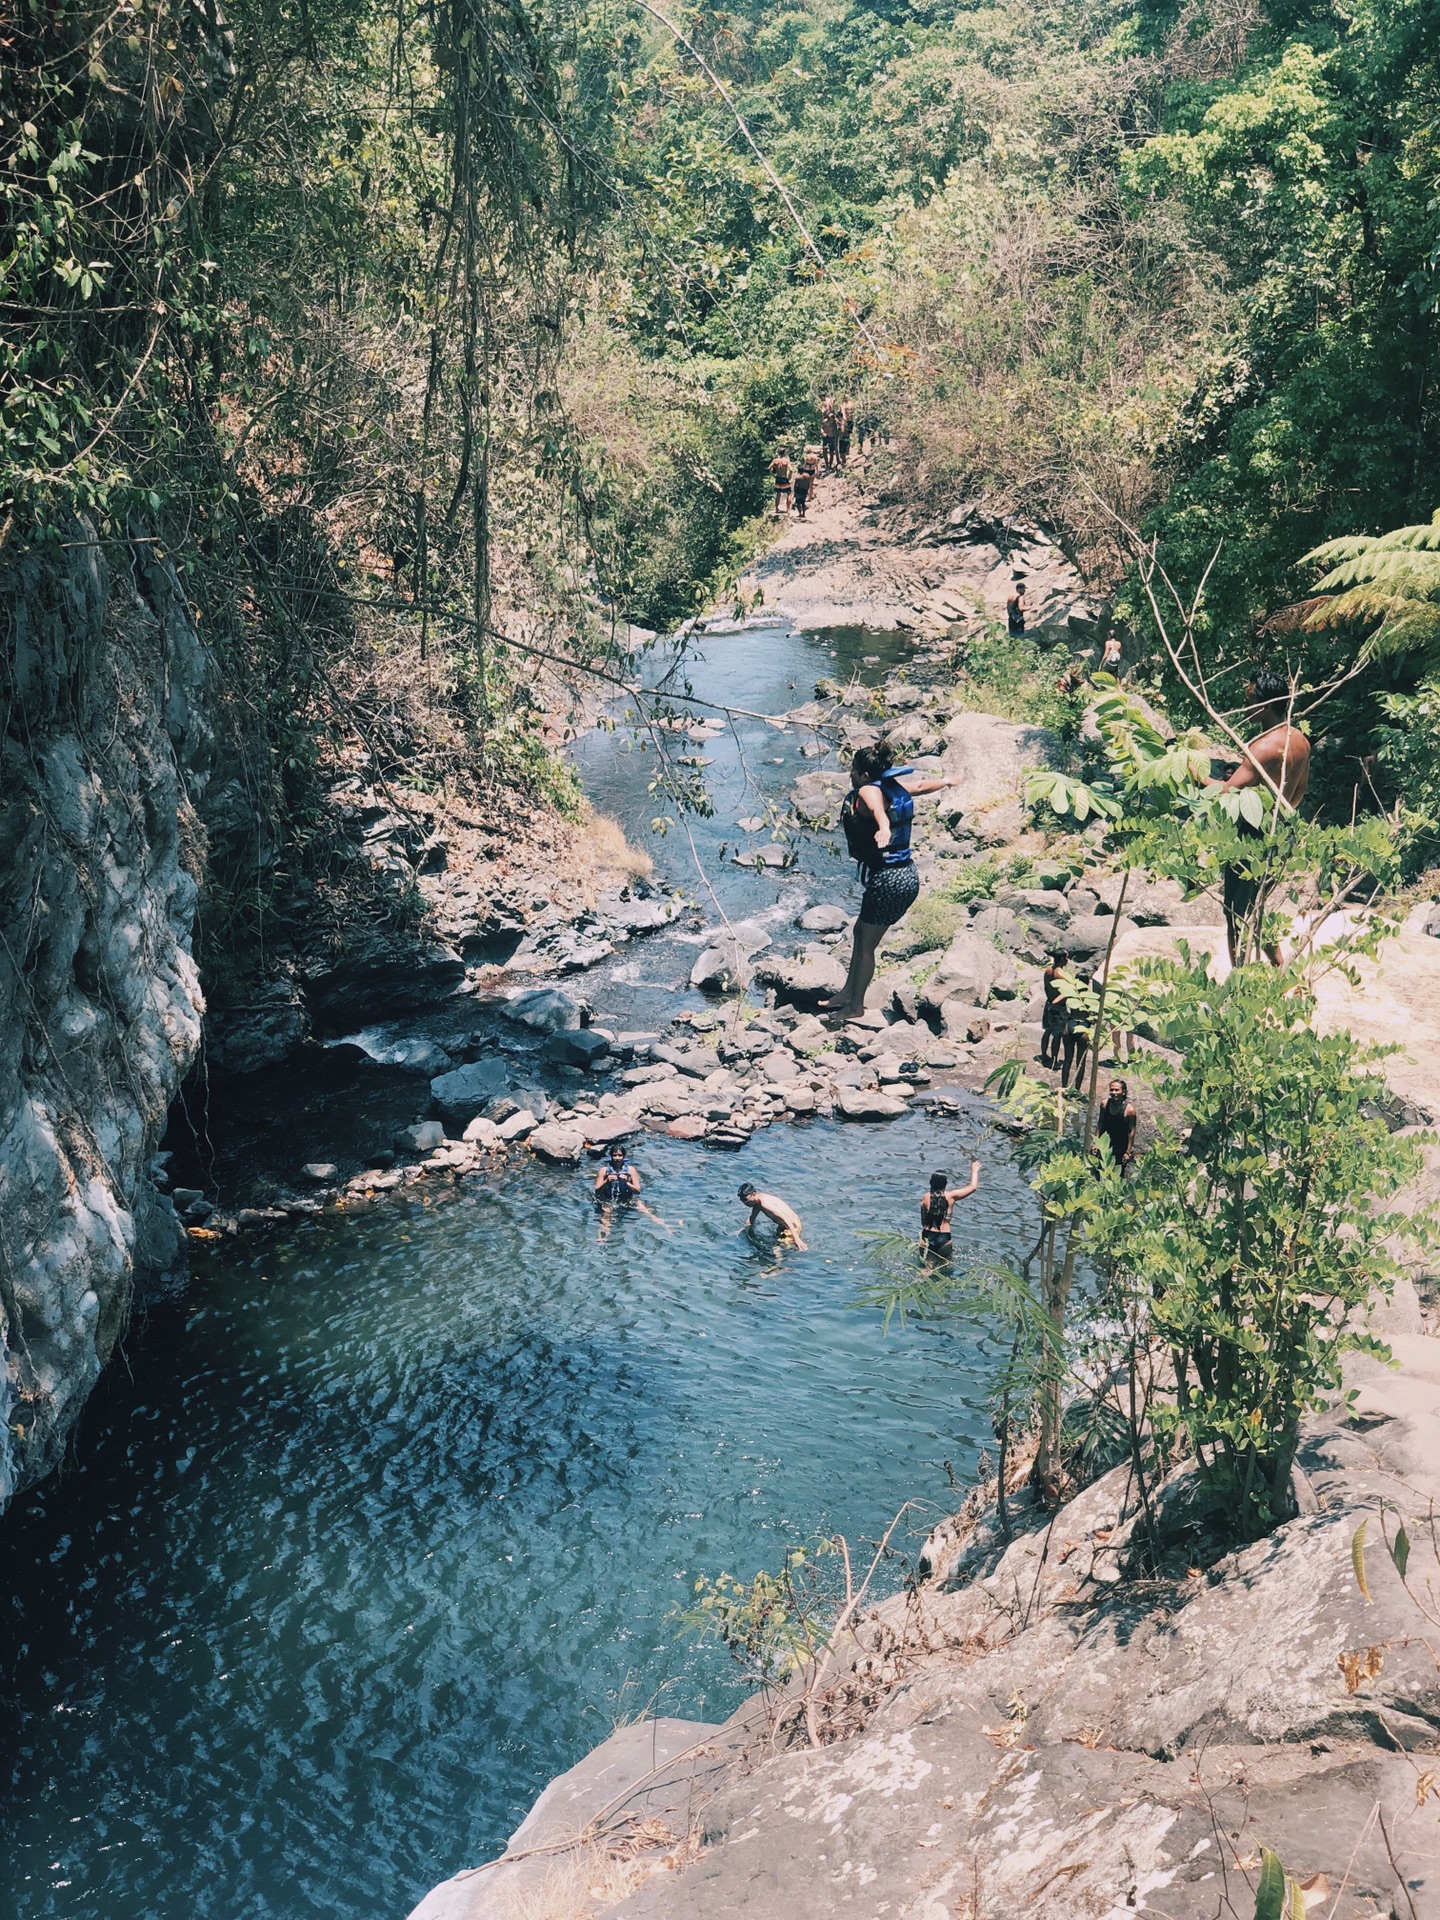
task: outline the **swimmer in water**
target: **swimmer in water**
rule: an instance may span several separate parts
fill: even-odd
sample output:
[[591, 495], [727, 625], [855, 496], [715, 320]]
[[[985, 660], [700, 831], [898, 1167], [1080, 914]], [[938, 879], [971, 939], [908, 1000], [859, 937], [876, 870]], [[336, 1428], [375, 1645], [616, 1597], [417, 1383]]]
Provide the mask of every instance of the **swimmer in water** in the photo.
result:
[[948, 1188], [946, 1174], [938, 1172], [931, 1175], [928, 1193], [920, 1204], [921, 1248], [927, 1258], [946, 1258], [953, 1252], [952, 1213], [955, 1202], [972, 1196], [978, 1190], [981, 1161], [973, 1159], [969, 1184], [956, 1190]]
[[777, 1244], [788, 1244], [801, 1251], [809, 1250], [802, 1237], [802, 1222], [797, 1213], [779, 1197], [757, 1190], [752, 1183], [746, 1182], [738, 1191], [738, 1198], [752, 1210], [744, 1232], [753, 1231], [761, 1214], [772, 1221], [778, 1229]]
[[610, 1148], [606, 1161], [597, 1173], [594, 1184], [595, 1201], [600, 1213], [599, 1240], [603, 1242], [608, 1236], [616, 1207], [633, 1207], [670, 1231], [669, 1226], [640, 1199], [641, 1183], [639, 1173], [629, 1162], [623, 1147], [617, 1143]]

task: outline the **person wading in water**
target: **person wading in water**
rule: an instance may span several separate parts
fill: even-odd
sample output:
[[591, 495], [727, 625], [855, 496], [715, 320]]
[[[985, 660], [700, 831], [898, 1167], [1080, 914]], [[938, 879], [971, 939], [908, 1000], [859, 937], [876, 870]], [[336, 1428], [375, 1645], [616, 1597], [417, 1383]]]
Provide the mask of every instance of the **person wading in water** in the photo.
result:
[[902, 918], [919, 895], [919, 881], [912, 857], [911, 839], [915, 797], [945, 790], [958, 784], [954, 779], [918, 779], [911, 768], [891, 766], [889, 745], [882, 740], [872, 748], [862, 748], [853, 756], [851, 773], [852, 789], [841, 809], [841, 821], [849, 851], [866, 883], [853, 935], [852, 951], [845, 988], [825, 1006], [825, 1012], [842, 1019], [858, 1018], [874, 974], [877, 948], [885, 932]]
[[[1245, 691], [1252, 718], [1261, 729], [1245, 746], [1240, 763], [1227, 779], [1207, 783], [1226, 792], [1258, 787], [1274, 796], [1278, 793], [1277, 810], [1294, 812], [1307, 792], [1311, 752], [1309, 739], [1290, 721], [1292, 689], [1286, 676], [1273, 668], [1258, 669]], [[1228, 863], [1224, 868], [1222, 894], [1231, 963], [1241, 965], [1252, 938], [1258, 941], [1259, 929], [1247, 926], [1260, 898], [1263, 880]], [[1241, 837], [1261, 839], [1265, 831], [1241, 819], [1237, 824]], [[1275, 967], [1281, 964], [1278, 944], [1263, 948], [1265, 956]]]
[[946, 1174], [938, 1172], [930, 1175], [929, 1190], [920, 1205], [920, 1248], [928, 1258], [938, 1259], [948, 1257], [953, 1250], [952, 1215], [954, 1203], [971, 1196], [978, 1190], [981, 1161], [973, 1159], [969, 1184], [956, 1190], [948, 1188]]
[[617, 1207], [633, 1207], [670, 1231], [667, 1224], [640, 1199], [641, 1183], [639, 1172], [628, 1162], [623, 1146], [616, 1144], [610, 1148], [606, 1161], [597, 1173], [594, 1184], [595, 1203], [600, 1214], [599, 1240], [604, 1241], [608, 1236]]

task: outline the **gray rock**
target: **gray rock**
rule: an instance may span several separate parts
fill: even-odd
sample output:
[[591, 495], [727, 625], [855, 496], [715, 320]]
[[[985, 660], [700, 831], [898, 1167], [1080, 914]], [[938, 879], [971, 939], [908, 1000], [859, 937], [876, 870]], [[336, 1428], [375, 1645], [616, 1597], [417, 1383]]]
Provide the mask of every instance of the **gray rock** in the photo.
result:
[[445, 1128], [437, 1121], [423, 1121], [401, 1130], [395, 1136], [394, 1143], [397, 1154], [418, 1154], [431, 1152], [445, 1143]]
[[202, 1190], [178, 1187], [173, 1190], [171, 1197], [173, 1205], [177, 1210], [182, 1212], [204, 1197]]
[[313, 1183], [323, 1185], [333, 1183], [339, 1176], [338, 1166], [333, 1163], [312, 1162], [304, 1165], [301, 1169], [302, 1176]]
[[1027, 920], [1043, 937], [1064, 928], [1071, 918], [1071, 908], [1062, 894], [1052, 889], [1040, 888], [1027, 888], [1007, 891], [1001, 894], [999, 904]]
[[754, 976], [755, 984], [775, 989], [778, 998], [791, 1005], [813, 1008], [843, 988], [847, 969], [835, 954], [823, 948], [809, 948], [797, 957], [786, 960], [766, 960], [755, 965]]
[[851, 922], [842, 908], [834, 904], [822, 903], [810, 907], [800, 915], [797, 923], [802, 930], [814, 933], [832, 933], [844, 931]]
[[435, 1042], [424, 1038], [416, 1037], [401, 1042], [376, 1056], [382, 1063], [393, 1066], [405, 1071], [432, 1078], [449, 1070], [453, 1063], [450, 1054]]
[[638, 1121], [630, 1116], [617, 1114], [586, 1121], [584, 1131], [587, 1148], [596, 1150], [606, 1148], [620, 1141], [633, 1137], [640, 1129]]
[[886, 1121], [899, 1117], [908, 1111], [906, 1103], [888, 1094], [857, 1087], [841, 1087], [837, 1092], [836, 1109], [840, 1116], [849, 1121], [860, 1122]]
[[995, 992], [1013, 991], [1019, 977], [1014, 961], [972, 928], [963, 928], [955, 935], [939, 967], [920, 991], [920, 1008], [937, 1014], [947, 1001], [959, 998], [982, 1007]]
[[553, 1033], [542, 1048], [543, 1057], [554, 1064], [588, 1069], [594, 1067], [609, 1054], [609, 1042], [605, 1037], [590, 1029], [561, 1030]]
[[739, 849], [731, 857], [731, 863], [741, 867], [763, 868], [776, 871], [786, 869], [794, 865], [798, 856], [795, 847], [772, 843], [767, 844]]
[[1104, 955], [1113, 934], [1117, 941], [1136, 924], [1125, 915], [1117, 922], [1113, 915], [1097, 914], [1088, 916], [1078, 916], [1072, 919], [1061, 938], [1061, 943], [1068, 954], [1077, 959], [1091, 959]]
[[316, 1024], [331, 1032], [347, 1032], [370, 1022], [428, 1008], [451, 996], [464, 981], [464, 963], [460, 955], [447, 947], [378, 939], [325, 971], [307, 976], [307, 994]]
[[807, 1086], [791, 1085], [784, 1089], [784, 1102], [788, 1111], [796, 1115], [802, 1115], [814, 1113], [817, 1103], [817, 1097], [813, 1089]]
[[748, 958], [734, 942], [704, 948], [692, 966], [689, 983], [692, 988], [705, 993], [720, 994], [743, 991], [750, 983], [751, 973]]
[[973, 931], [998, 942], [1012, 953], [1021, 945], [1024, 936], [1019, 916], [1011, 909], [1002, 905], [987, 907], [975, 915], [970, 924]]
[[465, 1142], [479, 1147], [487, 1152], [503, 1149], [504, 1139], [497, 1123], [483, 1116], [477, 1116], [465, 1127], [462, 1137]]
[[536, 1130], [537, 1122], [535, 1114], [528, 1109], [519, 1109], [504, 1121], [498, 1124], [497, 1131], [500, 1140], [507, 1144], [523, 1140]]
[[298, 987], [289, 978], [270, 981], [248, 993], [241, 1004], [212, 1004], [206, 1011], [204, 1026], [206, 1061], [212, 1071], [230, 1074], [246, 1074], [291, 1058], [303, 1044], [310, 1031], [310, 1017]]
[[556, 1164], [577, 1164], [584, 1154], [585, 1138], [582, 1126], [578, 1123], [550, 1123], [538, 1127], [529, 1135], [528, 1146], [539, 1157]]
[[549, 987], [528, 990], [514, 994], [506, 1001], [504, 1010], [509, 1018], [534, 1031], [551, 1033], [578, 1028], [580, 1024], [580, 1010], [576, 1001], [557, 988]]
[[493, 1055], [435, 1077], [431, 1082], [430, 1091], [434, 1108], [447, 1123], [462, 1129], [508, 1086], [508, 1071], [503, 1060]]

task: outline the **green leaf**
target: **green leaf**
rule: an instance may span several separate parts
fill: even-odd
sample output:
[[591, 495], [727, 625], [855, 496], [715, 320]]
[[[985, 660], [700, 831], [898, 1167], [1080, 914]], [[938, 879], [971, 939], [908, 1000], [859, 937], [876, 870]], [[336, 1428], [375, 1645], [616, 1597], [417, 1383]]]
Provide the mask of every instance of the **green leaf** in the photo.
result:
[[1369, 1520], [1362, 1520], [1352, 1539], [1351, 1553], [1352, 1565], [1358, 1586], [1367, 1603], [1372, 1602], [1367, 1583], [1364, 1554], [1365, 1536]]
[[1287, 1920], [1285, 1909], [1287, 1890], [1286, 1876], [1278, 1856], [1266, 1847], [1262, 1852], [1262, 1864], [1254, 1911], [1254, 1920]]
[[1406, 1573], [1410, 1549], [1408, 1534], [1402, 1521], [1399, 1527], [1394, 1541], [1390, 1549], [1392, 1560], [1403, 1581]]
[[1254, 787], [1241, 790], [1239, 797], [1239, 812], [1242, 819], [1257, 830], [1264, 822], [1264, 806], [1260, 791]]

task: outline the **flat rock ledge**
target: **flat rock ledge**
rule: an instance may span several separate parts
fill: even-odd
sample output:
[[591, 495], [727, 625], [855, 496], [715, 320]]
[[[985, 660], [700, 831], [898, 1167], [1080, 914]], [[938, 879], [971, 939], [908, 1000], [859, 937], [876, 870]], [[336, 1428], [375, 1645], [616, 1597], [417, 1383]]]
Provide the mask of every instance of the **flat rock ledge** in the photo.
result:
[[[640, 1920], [830, 1920], [837, 1912], [933, 1920], [1028, 1915], [1064, 1920], [1148, 1914], [1178, 1920], [1251, 1915], [1265, 1847], [1311, 1892], [1319, 1920], [1423, 1920], [1440, 1912], [1440, 1817], [1431, 1790], [1440, 1751], [1440, 1671], [1424, 1640], [1438, 1637], [1412, 1596], [1440, 1593], [1440, 1561], [1424, 1518], [1438, 1485], [1426, 1411], [1406, 1411], [1403, 1392], [1440, 1393], [1440, 1370], [1424, 1355], [1424, 1378], [1368, 1382], [1358, 1417], [1340, 1411], [1311, 1423], [1300, 1455], [1304, 1512], [1263, 1541], [1175, 1577], [1132, 1577], [1123, 1563], [1132, 1499], [1128, 1467], [1116, 1468], [1051, 1517], [1020, 1508], [1008, 1546], [978, 1503], [930, 1545], [936, 1576], [863, 1617], [812, 1694], [820, 1747], [808, 1745], [800, 1689], [754, 1700], [720, 1730], [666, 1721], [625, 1729], [547, 1790], [499, 1867], [446, 1882], [417, 1907], [412, 1920], [497, 1920], [516, 1911], [514, 1874], [527, 1873], [526, 1895], [554, 1897], [568, 1872], [582, 1911]], [[513, 1859], [555, 1828], [580, 1832], [599, 1806], [606, 1815], [578, 1869], [576, 1852]], [[1385, 1508], [1405, 1515], [1414, 1545], [1403, 1585], [1381, 1539]], [[1369, 1601], [1356, 1583], [1351, 1542], [1366, 1520]]]

